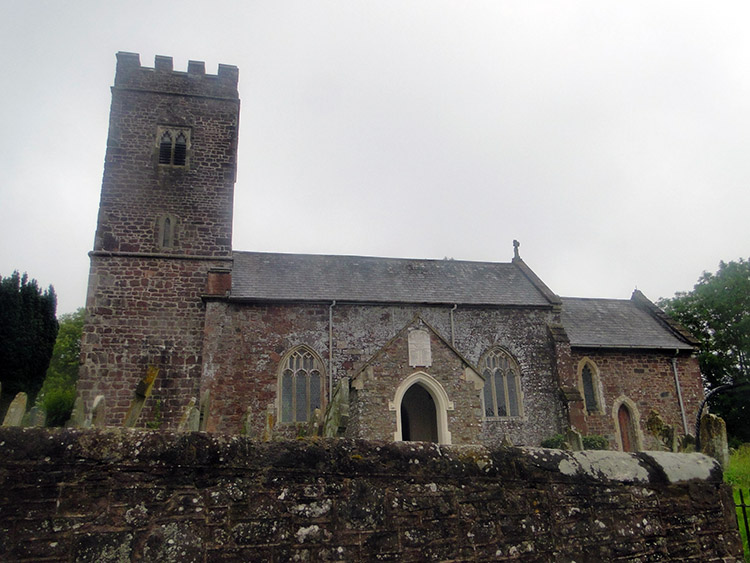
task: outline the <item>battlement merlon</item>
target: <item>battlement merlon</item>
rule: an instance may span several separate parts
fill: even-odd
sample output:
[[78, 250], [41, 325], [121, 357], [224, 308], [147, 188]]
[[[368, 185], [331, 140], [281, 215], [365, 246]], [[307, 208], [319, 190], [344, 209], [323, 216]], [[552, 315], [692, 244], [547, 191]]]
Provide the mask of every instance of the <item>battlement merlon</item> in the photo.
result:
[[230, 99], [240, 99], [237, 88], [239, 72], [237, 66], [219, 64], [217, 75], [205, 74], [205, 63], [201, 61], [189, 61], [187, 72], [174, 71], [171, 57], [156, 55], [154, 68], [141, 66], [139, 53], [119, 52], [116, 54], [117, 62], [114, 89], [131, 89], [194, 96]]

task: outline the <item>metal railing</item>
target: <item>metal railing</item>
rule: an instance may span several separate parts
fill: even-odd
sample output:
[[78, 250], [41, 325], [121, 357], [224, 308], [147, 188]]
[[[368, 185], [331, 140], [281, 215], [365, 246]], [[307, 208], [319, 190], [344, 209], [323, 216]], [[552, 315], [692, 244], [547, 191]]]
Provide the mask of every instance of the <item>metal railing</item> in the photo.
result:
[[745, 540], [747, 547], [746, 551], [746, 558], [750, 557], [750, 524], [748, 518], [748, 508], [750, 508], [750, 490], [747, 491], [747, 497], [744, 496], [742, 490], [738, 488], [739, 498], [739, 503], [735, 502], [735, 506], [737, 510], [738, 518], [738, 524], [741, 529], [744, 524]]

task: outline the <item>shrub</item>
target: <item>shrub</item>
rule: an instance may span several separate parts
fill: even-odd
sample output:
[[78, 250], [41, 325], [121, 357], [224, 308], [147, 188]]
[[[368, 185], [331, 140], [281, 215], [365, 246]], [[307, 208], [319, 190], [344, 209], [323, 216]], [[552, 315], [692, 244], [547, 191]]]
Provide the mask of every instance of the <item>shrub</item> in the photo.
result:
[[56, 426], [62, 426], [69, 420], [74, 404], [76, 396], [75, 387], [69, 387], [65, 388], [56, 388], [46, 391], [42, 400], [42, 407], [46, 413], [46, 425], [51, 427]]
[[[584, 449], [589, 450], [609, 450], [609, 442], [604, 436], [598, 435], [590, 435], [588, 436], [583, 436], [582, 439]], [[561, 434], [557, 434], [540, 442], [542, 447], [556, 449], [571, 449], [566, 439], [565, 435]]]
[[567, 443], [563, 434], [558, 434], [546, 439], [541, 442], [541, 447], [547, 448], [560, 449], [564, 449], [567, 447]]
[[599, 435], [589, 435], [587, 436], [583, 436], [582, 439], [584, 449], [589, 450], [609, 450], [609, 442], [605, 436]]

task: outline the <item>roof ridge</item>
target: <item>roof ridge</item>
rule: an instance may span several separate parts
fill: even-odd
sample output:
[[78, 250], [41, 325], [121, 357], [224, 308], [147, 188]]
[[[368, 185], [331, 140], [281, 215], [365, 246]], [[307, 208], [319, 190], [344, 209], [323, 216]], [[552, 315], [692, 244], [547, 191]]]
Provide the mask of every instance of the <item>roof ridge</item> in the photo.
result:
[[447, 263], [484, 264], [496, 266], [500, 265], [507, 266], [512, 266], [514, 262], [502, 262], [471, 260], [448, 258], [411, 258], [387, 256], [360, 255], [346, 254], [329, 254], [307, 253], [284, 252], [268, 251], [251, 251], [233, 250], [233, 254], [248, 254], [257, 255], [280, 256], [314, 257], [319, 258], [352, 258], [357, 259], [401, 261]]

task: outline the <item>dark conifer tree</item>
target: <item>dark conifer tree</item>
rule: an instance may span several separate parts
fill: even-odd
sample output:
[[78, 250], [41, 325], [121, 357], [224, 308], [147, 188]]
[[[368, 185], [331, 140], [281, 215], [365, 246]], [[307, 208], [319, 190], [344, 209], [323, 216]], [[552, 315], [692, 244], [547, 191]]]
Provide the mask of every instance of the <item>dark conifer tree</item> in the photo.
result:
[[55, 343], [58, 327], [56, 316], [56, 296], [52, 286], [43, 292], [34, 279], [29, 280], [28, 276], [15, 271], [8, 277], [0, 278], [0, 383], [2, 387], [2, 395], [0, 399], [0, 414], [3, 414], [12, 398], [19, 392], [27, 393], [30, 405], [33, 402], [43, 383]]

